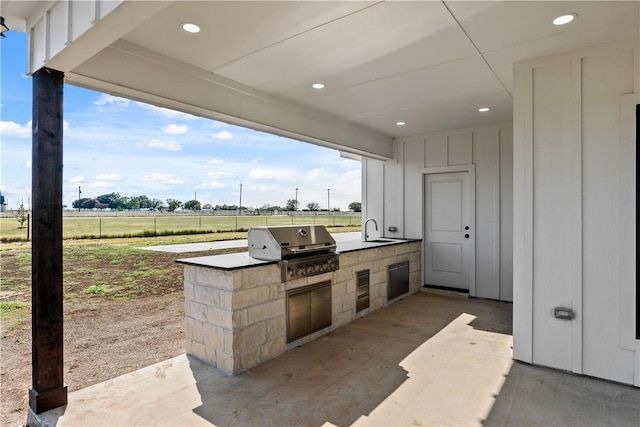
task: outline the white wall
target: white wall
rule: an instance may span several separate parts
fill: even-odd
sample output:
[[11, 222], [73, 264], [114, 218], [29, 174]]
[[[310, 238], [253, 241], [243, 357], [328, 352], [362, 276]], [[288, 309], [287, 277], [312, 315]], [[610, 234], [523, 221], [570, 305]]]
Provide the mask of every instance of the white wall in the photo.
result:
[[[626, 40], [599, 47], [521, 63], [515, 66], [514, 117], [514, 244], [514, 359], [627, 383], [634, 383], [635, 359], [635, 215], [630, 212], [636, 206], [628, 201], [635, 196], [635, 160], [630, 121], [621, 120], [635, 104], [622, 102], [626, 95], [639, 92], [638, 40]], [[574, 309], [576, 316], [573, 320], [555, 319], [553, 311], [558, 305]]]
[[[511, 301], [513, 297], [512, 286], [512, 232], [513, 228], [512, 213], [512, 169], [512, 127], [509, 123], [475, 129], [464, 129], [429, 135], [422, 135], [396, 140], [394, 159], [386, 162], [368, 159], [363, 160], [363, 207], [366, 217], [374, 217], [383, 227], [383, 235], [387, 237], [423, 238], [424, 199], [423, 180], [425, 169], [474, 164], [476, 173], [476, 253], [475, 296], [479, 297]], [[395, 233], [388, 230], [390, 226], [396, 227]], [[375, 187], [382, 191], [371, 191]]]

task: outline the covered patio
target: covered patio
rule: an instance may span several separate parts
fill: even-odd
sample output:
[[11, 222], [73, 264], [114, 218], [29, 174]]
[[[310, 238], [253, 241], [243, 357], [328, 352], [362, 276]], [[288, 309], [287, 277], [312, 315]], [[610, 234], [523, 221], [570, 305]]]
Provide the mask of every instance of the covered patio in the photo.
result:
[[[58, 425], [96, 422], [104, 424], [134, 424], [207, 422], [214, 424], [440, 424], [603, 424], [638, 425], [638, 389], [566, 375], [566, 371], [640, 387], [640, 287], [637, 276], [637, 150], [640, 115], [640, 8], [637, 2], [469, 2], [447, 1], [401, 2], [295, 2], [115, 1], [74, 1], [2, 2], [9, 27], [29, 33], [27, 73], [33, 75], [33, 386], [30, 392], [31, 415], [47, 412]], [[471, 216], [455, 223], [458, 239], [443, 261], [461, 276], [455, 287], [474, 297], [514, 301], [513, 322], [501, 322], [500, 303], [418, 294], [240, 376], [229, 378], [185, 357], [72, 394], [69, 406], [63, 375], [62, 216], [63, 86], [67, 83], [333, 148], [362, 159], [362, 217], [377, 219], [382, 237], [423, 240], [422, 272], [430, 268], [438, 248], [428, 242], [431, 179], [460, 176], [457, 205]], [[560, 27], [551, 22], [562, 14], [576, 21]], [[187, 412], [170, 412], [178, 398]], [[512, 361], [556, 368], [553, 372]], [[167, 393], [170, 384], [186, 394]], [[422, 283], [437, 285], [423, 272]], [[135, 396], [145, 396], [138, 407], [132, 403]], [[452, 212], [442, 209], [440, 218], [449, 219]]]
[[296, 426], [487, 425], [573, 426], [592, 425], [637, 426], [640, 421], [640, 389], [511, 361], [511, 304], [440, 294], [421, 292], [337, 330], [325, 336], [239, 375], [227, 376], [194, 358], [184, 355], [69, 394], [69, 405], [39, 415], [42, 425], [71, 426], [111, 425], [116, 426], [153, 425], [159, 426], [286, 425]]

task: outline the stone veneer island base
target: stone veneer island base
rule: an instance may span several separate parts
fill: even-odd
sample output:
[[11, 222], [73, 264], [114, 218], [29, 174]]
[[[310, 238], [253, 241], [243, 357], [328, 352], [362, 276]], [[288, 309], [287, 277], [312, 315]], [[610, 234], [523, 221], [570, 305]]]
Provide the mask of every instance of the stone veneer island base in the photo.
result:
[[[340, 254], [340, 268], [336, 271], [290, 281], [282, 282], [280, 268], [278, 262], [260, 261], [249, 257], [247, 253], [240, 253], [183, 259], [176, 261], [184, 265], [186, 352], [228, 374], [236, 374], [284, 353], [289, 349], [301, 345], [399, 299], [416, 292], [420, 289], [421, 240], [397, 240], [390, 242], [362, 242], [358, 241], [338, 242], [338, 250]], [[319, 283], [331, 280], [331, 325], [287, 344], [287, 314], [286, 303], [287, 291]], [[388, 266], [402, 261], [409, 261], [409, 292], [393, 300], [387, 301]], [[356, 313], [357, 273], [369, 269], [369, 307]]]

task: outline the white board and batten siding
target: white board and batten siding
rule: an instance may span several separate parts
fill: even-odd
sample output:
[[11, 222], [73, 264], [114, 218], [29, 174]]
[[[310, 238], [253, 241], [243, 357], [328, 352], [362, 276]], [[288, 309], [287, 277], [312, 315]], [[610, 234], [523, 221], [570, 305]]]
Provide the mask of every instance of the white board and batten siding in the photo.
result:
[[[396, 140], [395, 159], [385, 162], [369, 159], [363, 159], [363, 182], [366, 188], [363, 206], [366, 217], [372, 217], [384, 224], [383, 233], [385, 237], [412, 238], [423, 238], [424, 202], [424, 178], [427, 173], [451, 171], [471, 166], [475, 173], [475, 297], [512, 301], [512, 208], [513, 204], [512, 191], [512, 139], [512, 127], [510, 123], [474, 129], [461, 129], [433, 135], [421, 135]], [[379, 182], [382, 167], [383, 185], [382, 194], [373, 195], [370, 188], [373, 182]], [[379, 197], [383, 197], [383, 211], [379, 207]], [[373, 212], [383, 215], [375, 218]], [[389, 231], [389, 227], [395, 227], [396, 231]]]
[[[624, 40], [599, 47], [516, 64], [514, 100], [514, 231], [514, 358], [525, 361], [625, 383], [640, 385], [638, 347], [635, 336], [635, 125], [633, 116], [636, 103], [640, 102], [638, 40]], [[555, 319], [554, 307], [568, 307], [576, 313], [573, 320]]]

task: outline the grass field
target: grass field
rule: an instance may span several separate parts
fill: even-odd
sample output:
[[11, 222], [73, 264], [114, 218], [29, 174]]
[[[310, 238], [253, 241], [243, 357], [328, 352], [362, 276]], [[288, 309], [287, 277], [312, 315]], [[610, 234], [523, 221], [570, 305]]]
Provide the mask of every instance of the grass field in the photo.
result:
[[[143, 235], [164, 234], [186, 232], [216, 232], [240, 230], [245, 230], [253, 226], [265, 225], [269, 226], [284, 225], [320, 224], [329, 227], [340, 227], [359, 226], [361, 220], [359, 215], [310, 215], [288, 216], [284, 215], [268, 216], [224, 216], [202, 215], [150, 215], [133, 217], [120, 216], [116, 217], [110, 216], [65, 217], [63, 224], [63, 239], [96, 238]], [[13, 241], [27, 238], [27, 228], [18, 229], [18, 221], [14, 218], [0, 218], [0, 236], [3, 241]]]

